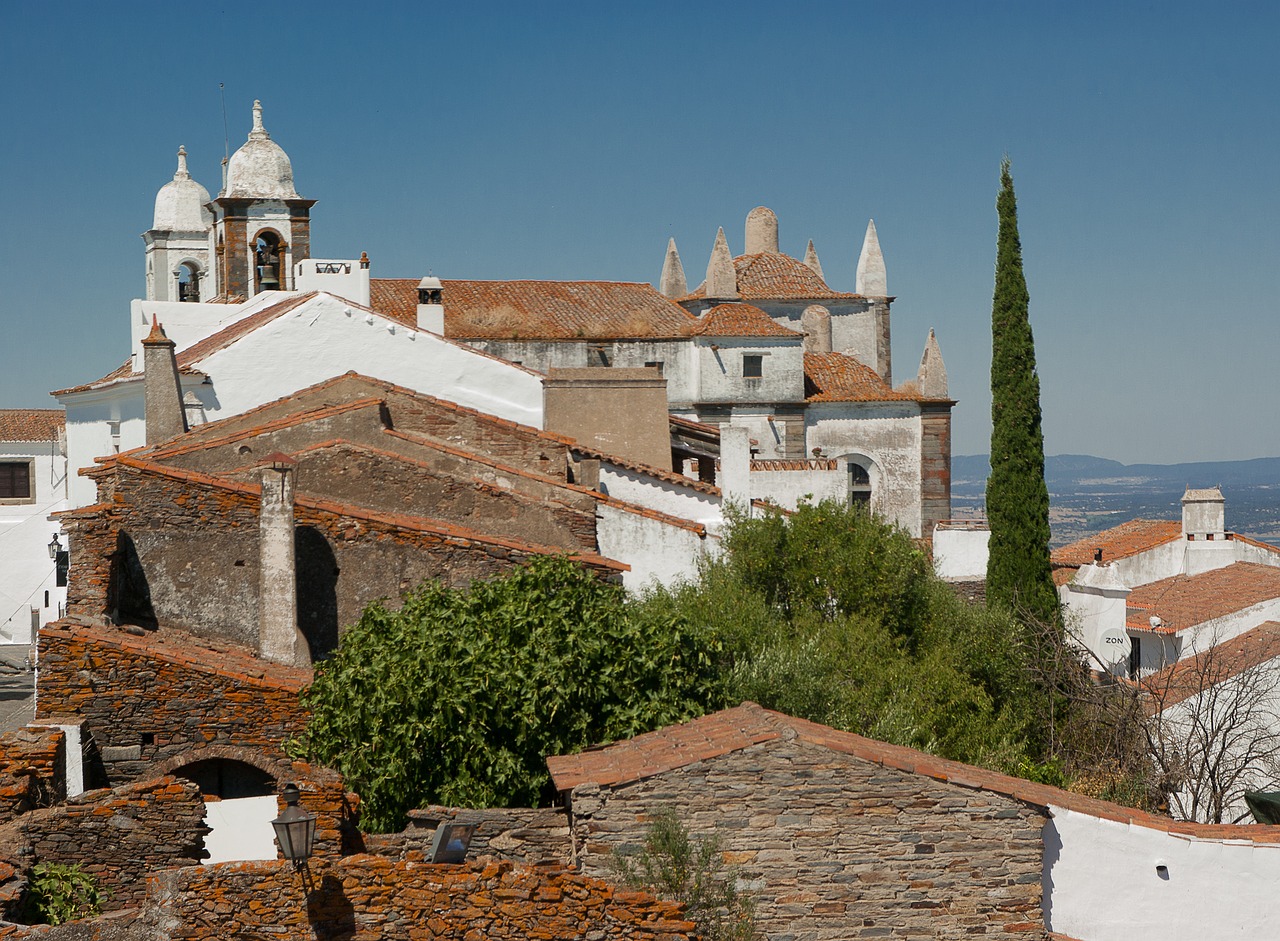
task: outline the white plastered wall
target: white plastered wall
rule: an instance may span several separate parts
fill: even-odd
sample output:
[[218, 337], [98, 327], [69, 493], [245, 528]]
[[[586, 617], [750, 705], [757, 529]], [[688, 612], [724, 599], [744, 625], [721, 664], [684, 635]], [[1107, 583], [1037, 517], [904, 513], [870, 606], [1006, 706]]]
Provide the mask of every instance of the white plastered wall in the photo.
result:
[[[1050, 930], [1087, 941], [1133, 941], [1138, 938], [1158, 938], [1165, 941], [1273, 941], [1277, 936], [1276, 887], [1280, 885], [1280, 845], [1251, 842], [1248, 828], [1240, 828], [1240, 840], [1202, 839], [1100, 818], [1054, 806], [1044, 830], [1045, 858], [1043, 871], [1045, 924]], [[1167, 879], [1156, 868], [1165, 865]]]
[[681, 580], [692, 580], [696, 578], [698, 564], [705, 554], [718, 551], [718, 540], [710, 535], [705, 537], [694, 531], [602, 502], [597, 511], [597, 536], [600, 554], [627, 564], [632, 568], [623, 575], [623, 584], [629, 591], [639, 591], [655, 583], [670, 587]]
[[718, 533], [723, 520], [720, 498], [681, 484], [660, 479], [601, 460], [600, 473], [600, 491], [621, 500], [707, 526], [709, 531]]
[[939, 525], [934, 529], [932, 549], [934, 569], [938, 577], [949, 580], [973, 580], [985, 578], [989, 554], [990, 530], [984, 526], [971, 527]]
[[[0, 645], [31, 643], [31, 608], [37, 608], [41, 625], [57, 618], [59, 606], [65, 602], [65, 588], [56, 588], [55, 563], [49, 556], [48, 545], [53, 535], [61, 532], [59, 524], [48, 519], [50, 514], [68, 508], [67, 463], [58, 442], [0, 442], [0, 461], [31, 461], [32, 502], [0, 503]], [[67, 538], [60, 537], [65, 548]]]

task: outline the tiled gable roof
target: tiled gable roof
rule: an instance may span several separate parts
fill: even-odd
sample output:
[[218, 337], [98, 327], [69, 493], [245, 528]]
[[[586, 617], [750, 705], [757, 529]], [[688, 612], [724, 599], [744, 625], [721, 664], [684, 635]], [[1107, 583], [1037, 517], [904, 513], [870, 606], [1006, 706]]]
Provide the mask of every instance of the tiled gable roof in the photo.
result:
[[65, 412], [61, 409], [0, 409], [0, 441], [24, 442], [45, 441], [56, 439], [65, 425]]
[[1128, 624], [1130, 629], [1151, 630], [1149, 618], [1156, 615], [1163, 622], [1158, 632], [1167, 633], [1181, 631], [1269, 600], [1280, 597], [1280, 567], [1241, 562], [1195, 575], [1178, 575], [1135, 588], [1128, 597], [1128, 604], [1132, 611]]
[[1093, 562], [1096, 548], [1103, 549], [1103, 561], [1108, 562], [1129, 557], [1166, 543], [1180, 539], [1182, 535], [1182, 525], [1180, 520], [1151, 520], [1135, 519], [1099, 533], [1081, 539], [1052, 551], [1051, 558], [1054, 566], [1080, 566]]
[[1043, 808], [1060, 808], [1125, 824], [1203, 839], [1247, 839], [1261, 843], [1280, 843], [1280, 827], [1201, 824], [1174, 820], [939, 757], [910, 748], [884, 743], [763, 708], [748, 701], [738, 706], [579, 754], [547, 757], [546, 762], [556, 789], [565, 793], [582, 784], [617, 785], [631, 783], [758, 745], [790, 738], [885, 767], [964, 787], [984, 790]]
[[806, 400], [810, 402], [893, 401], [919, 401], [920, 397], [909, 392], [892, 389], [874, 370], [847, 354], [833, 353], [804, 353], [804, 374]]
[[[462, 339], [531, 339], [564, 340], [649, 338], [677, 338], [691, 335], [696, 320], [646, 283], [591, 281], [480, 281], [451, 279], [441, 281], [446, 337]], [[417, 279], [371, 279], [371, 307], [387, 316], [408, 323], [416, 322]]]
[[1268, 621], [1248, 631], [1183, 660], [1143, 679], [1141, 685], [1151, 696], [1151, 711], [1161, 711], [1195, 696], [1212, 686], [1232, 678], [1260, 665], [1280, 657], [1280, 622]]
[[788, 338], [799, 341], [803, 339], [803, 334], [779, 325], [764, 311], [754, 305], [735, 303], [728, 303], [715, 306], [699, 316], [694, 334], [710, 337], [775, 337]]
[[[97, 389], [123, 382], [143, 381], [143, 372], [133, 372], [133, 360], [131, 356], [123, 364], [97, 380], [75, 386], [53, 391], [51, 395], [73, 394]], [[204, 375], [201, 371], [189, 366], [181, 366], [179, 371], [182, 375], [199, 377]]]
[[302, 305], [317, 296], [317, 292], [310, 292], [282, 300], [231, 324], [181, 351], [177, 356], [178, 366], [190, 366], [231, 345], [243, 337]]
[[[768, 252], [735, 257], [734, 264], [738, 294], [745, 300], [809, 300], [860, 299], [862, 295], [832, 291], [818, 274], [796, 259], [783, 253]], [[681, 300], [706, 297], [705, 283]]]

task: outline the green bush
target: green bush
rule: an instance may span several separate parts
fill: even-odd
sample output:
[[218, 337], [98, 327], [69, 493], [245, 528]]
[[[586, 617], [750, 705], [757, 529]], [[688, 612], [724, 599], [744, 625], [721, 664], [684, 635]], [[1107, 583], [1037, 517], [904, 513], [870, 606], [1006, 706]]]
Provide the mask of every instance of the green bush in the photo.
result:
[[94, 878], [74, 864], [40, 863], [33, 868], [29, 877], [21, 917], [27, 924], [41, 924], [58, 925], [81, 918], [90, 917], [101, 913], [101, 899]]
[[614, 872], [627, 886], [643, 889], [661, 897], [684, 904], [689, 918], [696, 923], [700, 935], [707, 941], [748, 941], [756, 935], [754, 897], [737, 889], [737, 871], [725, 868], [719, 835], [700, 839], [692, 838], [672, 808], [664, 808], [655, 815], [648, 829], [643, 848], [636, 854], [614, 853], [610, 860]]
[[314, 682], [302, 697], [312, 715], [305, 733], [290, 745], [292, 752], [334, 766], [362, 796], [362, 824], [373, 832], [400, 829], [407, 810], [431, 802], [463, 806], [530, 806], [549, 795], [545, 756], [570, 752], [694, 717], [724, 703], [716, 645], [711, 635], [670, 611], [631, 605], [619, 586], [606, 584], [566, 557], [541, 557], [507, 575], [460, 590], [429, 583], [407, 597], [399, 611], [374, 603], [344, 635], [337, 654], [317, 666]]

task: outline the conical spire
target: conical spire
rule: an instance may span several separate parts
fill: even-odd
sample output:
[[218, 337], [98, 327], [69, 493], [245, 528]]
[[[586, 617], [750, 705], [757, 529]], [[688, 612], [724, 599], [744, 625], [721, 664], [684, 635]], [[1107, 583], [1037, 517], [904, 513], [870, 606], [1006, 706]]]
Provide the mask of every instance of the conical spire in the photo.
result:
[[922, 357], [917, 377], [917, 386], [920, 393], [924, 398], [943, 399], [949, 398], [947, 372], [933, 328], [931, 328]]
[[825, 277], [812, 239], [809, 239], [803, 263], [803, 264], [815, 273], [821, 279], [825, 282]]
[[665, 296], [671, 298], [683, 297], [688, 293], [686, 278], [674, 239], [670, 237], [664, 261], [660, 281], [660, 292]]
[[705, 296], [709, 299], [718, 299], [737, 298], [736, 277], [733, 259], [729, 250], [723, 228], [719, 228], [708, 265], [705, 284]]
[[177, 169], [174, 176], [174, 180], [179, 181], [183, 181], [191, 179], [187, 164], [187, 153], [184, 146], [180, 145], [177, 154]]
[[265, 129], [263, 122], [263, 109], [260, 100], [255, 99], [253, 107], [253, 126], [249, 134], [249, 140], [259, 140], [270, 139], [270, 136]]
[[859, 294], [871, 296], [888, 296], [886, 271], [883, 257], [879, 243], [874, 220], [869, 221], [857, 267], [855, 292]]

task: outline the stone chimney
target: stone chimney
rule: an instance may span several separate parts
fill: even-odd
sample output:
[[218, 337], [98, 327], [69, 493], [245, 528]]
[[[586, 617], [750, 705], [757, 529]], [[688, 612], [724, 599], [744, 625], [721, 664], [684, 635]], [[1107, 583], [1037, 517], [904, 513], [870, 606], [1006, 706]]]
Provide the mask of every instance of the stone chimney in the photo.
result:
[[433, 276], [429, 275], [421, 280], [418, 288], [417, 329], [443, 336], [444, 332], [443, 282]]
[[886, 269], [878, 238], [874, 220], [869, 220], [857, 267], [855, 292], [867, 296], [888, 296]]
[[725, 424], [720, 426], [720, 464], [717, 484], [721, 490], [724, 502], [736, 504], [745, 511], [749, 511], [751, 503], [750, 486], [750, 463], [751, 457], [750, 428]]
[[949, 397], [947, 373], [933, 328], [931, 328], [922, 357], [917, 376], [917, 384], [919, 393], [926, 398], [945, 399]]
[[805, 336], [803, 347], [805, 353], [832, 353], [832, 332], [831, 315], [828, 309], [820, 305], [811, 305], [803, 311], [801, 318], [801, 328]]
[[746, 217], [744, 254], [778, 253], [778, 222], [775, 214], [766, 207], [761, 206], [752, 210]]
[[803, 264], [815, 273], [821, 279], [825, 282], [825, 277], [812, 239], [809, 239], [803, 263]]
[[145, 442], [149, 446], [169, 439], [188, 431], [175, 352], [176, 344], [166, 336], [154, 315], [151, 332], [142, 341], [144, 361]]
[[736, 287], [736, 272], [723, 230], [721, 227], [717, 233], [707, 270], [705, 285], [705, 296], [707, 300], [720, 300], [735, 299], [739, 297]]
[[259, 596], [258, 600], [259, 622], [258, 653], [264, 659], [295, 666], [309, 666], [311, 662], [309, 647], [297, 624], [297, 600], [294, 511], [294, 493], [296, 462], [286, 455], [275, 452], [261, 469]]
[[1212, 541], [1225, 539], [1225, 500], [1219, 487], [1205, 489], [1187, 489], [1182, 499], [1183, 533], [1192, 541]]
[[544, 426], [546, 431], [571, 437], [591, 449], [668, 471], [672, 468], [667, 381], [656, 368], [589, 368], [550, 368], [544, 381]]
[[660, 293], [669, 298], [675, 298], [682, 297], [688, 294], [686, 278], [674, 238], [670, 238], [664, 261], [660, 281]]

